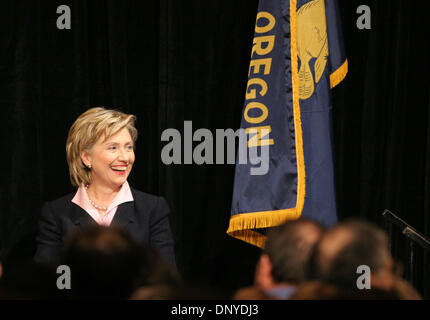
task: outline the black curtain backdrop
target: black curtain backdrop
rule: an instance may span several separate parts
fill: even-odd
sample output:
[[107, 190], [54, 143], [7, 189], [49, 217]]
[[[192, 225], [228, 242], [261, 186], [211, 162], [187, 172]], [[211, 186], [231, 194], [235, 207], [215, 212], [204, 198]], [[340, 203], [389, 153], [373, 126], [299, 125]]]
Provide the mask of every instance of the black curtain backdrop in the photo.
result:
[[[0, 99], [1, 121], [0, 260], [7, 261], [12, 257], [29, 258], [34, 252], [34, 240], [39, 209], [44, 201], [55, 199], [74, 190], [70, 185], [65, 154], [65, 142], [69, 128], [78, 115], [90, 107], [103, 106], [120, 109], [137, 115], [138, 138], [135, 165], [129, 182], [138, 189], [166, 197], [172, 211], [171, 222], [176, 244], [178, 267], [183, 276], [191, 281], [230, 290], [251, 284], [259, 249], [225, 235], [229, 220], [234, 171], [234, 165], [164, 165], [161, 161], [161, 132], [170, 127], [183, 132], [183, 121], [192, 120], [193, 129], [208, 128], [215, 134], [215, 129], [238, 128], [240, 123], [258, 0], [51, 1], [39, 1], [0, 1]], [[430, 129], [429, 98], [430, 36], [426, 30], [427, 11], [417, 9], [415, 2], [404, 0], [354, 1], [340, 1], [345, 42], [350, 69], [347, 79], [334, 90], [334, 150], [339, 218], [362, 217], [383, 227], [382, 210], [390, 209], [426, 235], [430, 235]], [[425, 297], [430, 298], [429, 259], [417, 248], [413, 283]], [[393, 255], [408, 267], [408, 245], [403, 235], [395, 231], [392, 238]], [[358, 30], [356, 8], [364, 3], [372, 9], [372, 30]], [[64, 4], [70, 6], [72, 19], [71, 30], [58, 30], [56, 8]]]

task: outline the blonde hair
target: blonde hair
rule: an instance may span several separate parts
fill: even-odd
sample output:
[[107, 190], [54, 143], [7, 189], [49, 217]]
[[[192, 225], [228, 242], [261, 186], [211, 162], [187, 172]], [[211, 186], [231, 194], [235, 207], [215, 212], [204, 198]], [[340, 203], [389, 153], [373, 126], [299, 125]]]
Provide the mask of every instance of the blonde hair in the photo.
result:
[[90, 169], [86, 167], [81, 158], [81, 152], [84, 151], [90, 152], [92, 148], [100, 138], [104, 135], [105, 141], [124, 128], [128, 129], [134, 144], [137, 138], [137, 130], [134, 125], [136, 118], [134, 115], [128, 114], [115, 110], [111, 110], [100, 107], [96, 107], [88, 110], [79, 116], [70, 128], [66, 144], [66, 153], [69, 170], [70, 178], [72, 185], [79, 187], [82, 183], [87, 184], [91, 184], [91, 173]]

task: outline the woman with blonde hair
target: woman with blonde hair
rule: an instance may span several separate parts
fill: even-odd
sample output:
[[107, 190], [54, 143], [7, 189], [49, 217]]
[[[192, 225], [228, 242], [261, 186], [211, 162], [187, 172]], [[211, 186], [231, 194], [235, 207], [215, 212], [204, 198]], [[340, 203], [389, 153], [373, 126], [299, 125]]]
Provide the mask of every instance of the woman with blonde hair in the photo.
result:
[[37, 251], [35, 257], [36, 262], [55, 264], [60, 263], [63, 240], [69, 233], [83, 226], [96, 223], [105, 226], [113, 224], [118, 225], [126, 230], [138, 244], [148, 244], [175, 267], [174, 246], [168, 218], [169, 210], [166, 201], [162, 198], [139, 191], [129, 186], [127, 180], [135, 160], [134, 148], [137, 137], [137, 131], [134, 125], [136, 116], [98, 107], [90, 109], [79, 116], [70, 129], [66, 144], [66, 152], [71, 184], [78, 188], [76, 192], [45, 204], [42, 208], [37, 239]]

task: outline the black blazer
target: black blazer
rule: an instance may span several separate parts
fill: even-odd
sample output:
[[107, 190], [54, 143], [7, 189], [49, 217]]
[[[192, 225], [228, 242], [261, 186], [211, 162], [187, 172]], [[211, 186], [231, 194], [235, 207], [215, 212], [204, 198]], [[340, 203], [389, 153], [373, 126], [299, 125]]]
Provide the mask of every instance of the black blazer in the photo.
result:
[[[125, 229], [134, 240], [139, 244], [148, 244], [157, 251], [169, 262], [176, 268], [174, 250], [174, 243], [171, 231], [168, 217], [169, 213], [169, 208], [167, 203], [164, 198], [152, 195], [130, 188], [134, 199], [134, 202], [127, 202], [119, 205], [111, 224], [115, 224]], [[71, 201], [76, 193], [72, 193], [53, 201], [45, 203], [42, 209], [38, 227], [37, 244], [37, 250], [34, 258], [36, 262], [57, 265], [60, 263], [64, 238], [71, 232], [83, 226], [90, 224], [96, 224], [96, 221], [82, 208]]]

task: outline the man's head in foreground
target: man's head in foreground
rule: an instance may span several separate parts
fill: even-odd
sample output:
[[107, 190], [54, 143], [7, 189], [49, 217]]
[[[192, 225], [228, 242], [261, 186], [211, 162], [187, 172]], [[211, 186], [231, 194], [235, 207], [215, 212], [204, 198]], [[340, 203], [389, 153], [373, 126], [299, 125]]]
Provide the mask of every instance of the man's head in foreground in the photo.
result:
[[389, 249], [388, 238], [385, 232], [367, 222], [356, 220], [350, 220], [341, 223], [329, 230], [324, 234], [316, 247], [311, 260], [310, 276], [315, 279], [321, 280], [335, 285], [353, 289], [357, 289], [357, 280], [363, 272], [359, 267], [370, 268], [370, 280], [371, 288], [375, 288], [385, 290], [390, 290], [394, 287], [395, 277], [393, 271], [394, 263]]
[[306, 219], [289, 221], [278, 227], [272, 229], [268, 232], [265, 248], [261, 256], [257, 266], [255, 278], [255, 284], [263, 290], [268, 290], [276, 287], [285, 286], [295, 286], [307, 280], [306, 275], [307, 266], [311, 252], [317, 242], [318, 242], [324, 231], [323, 227], [314, 221]]

